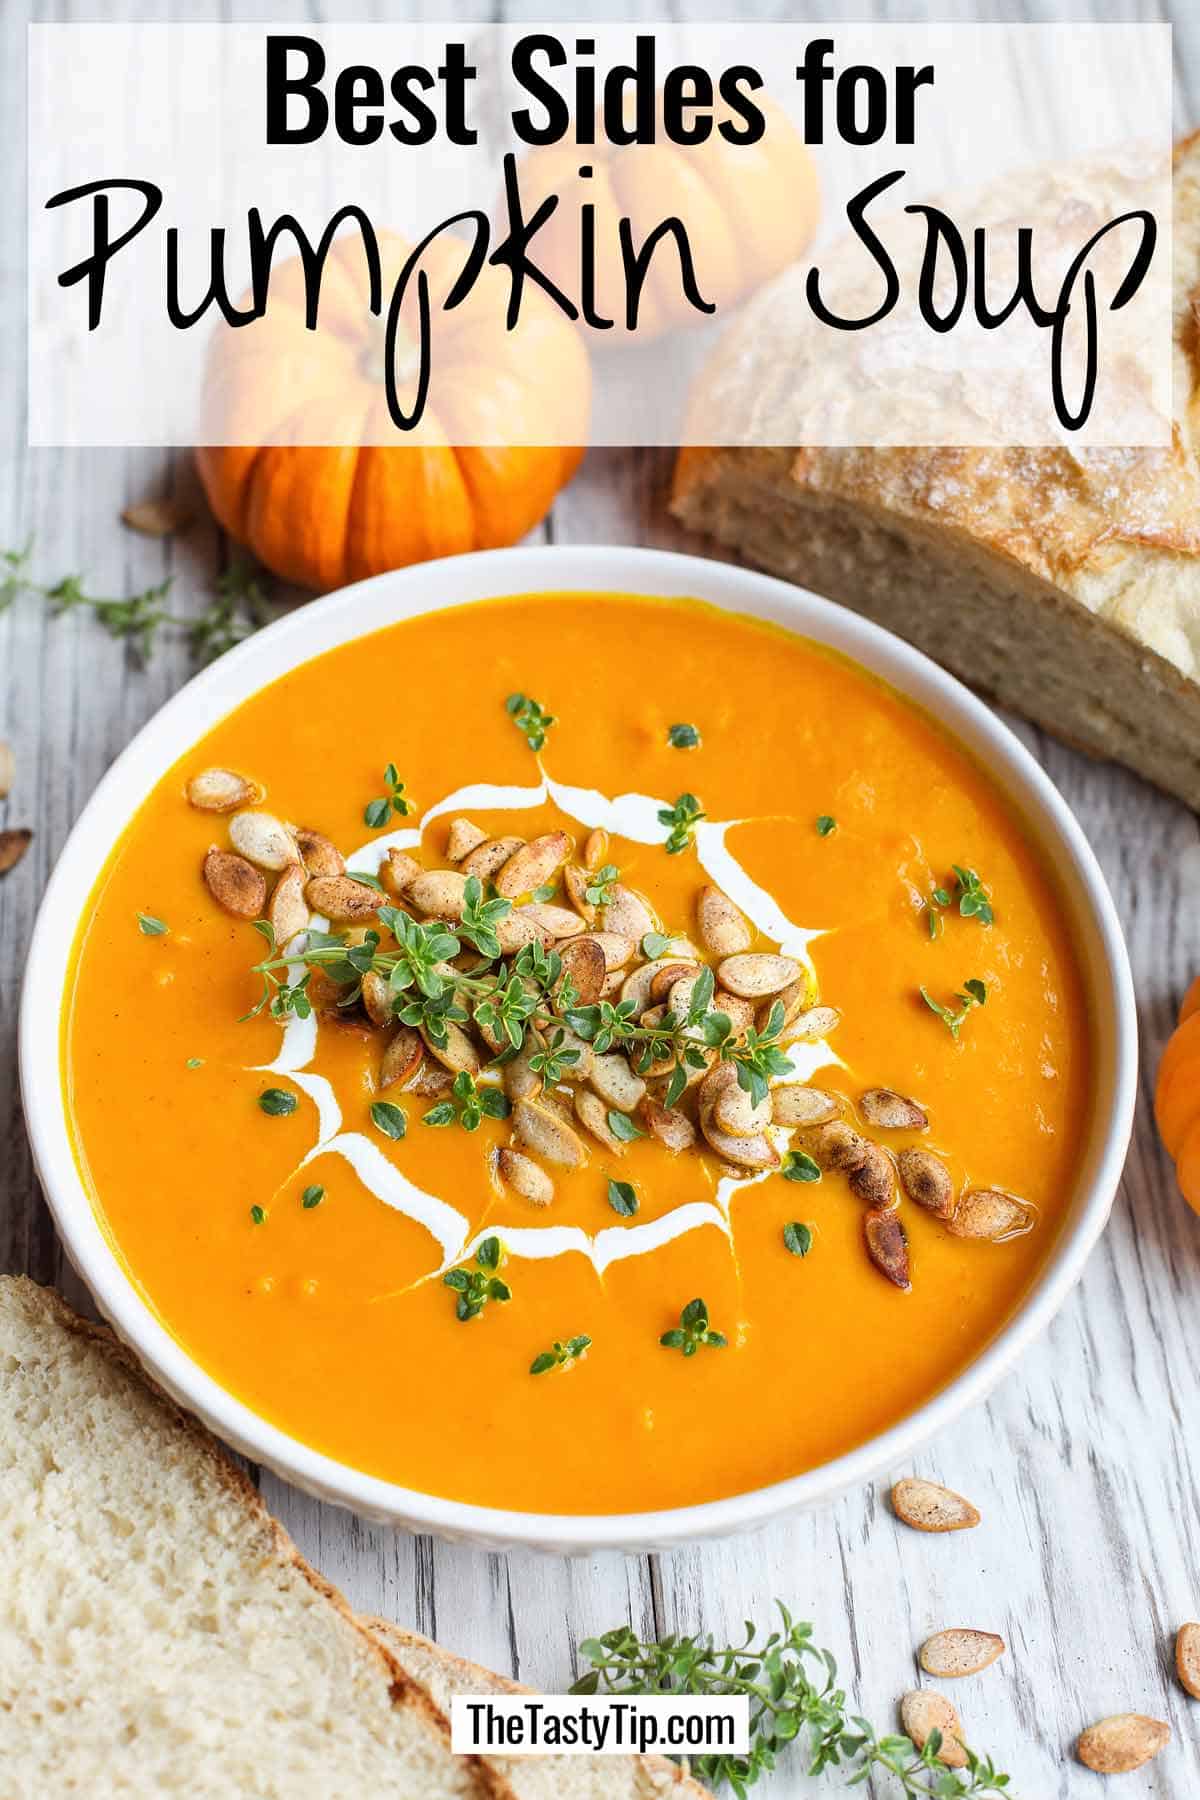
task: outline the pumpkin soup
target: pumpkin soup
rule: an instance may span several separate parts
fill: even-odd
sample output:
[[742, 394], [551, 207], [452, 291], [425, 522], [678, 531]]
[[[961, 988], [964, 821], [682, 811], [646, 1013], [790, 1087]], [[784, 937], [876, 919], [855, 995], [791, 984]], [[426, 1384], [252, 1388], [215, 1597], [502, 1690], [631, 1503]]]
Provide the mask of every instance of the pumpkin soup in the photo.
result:
[[568, 1513], [643, 1510], [709, 1500], [796, 1474], [859, 1444], [922, 1404], [976, 1356], [1009, 1317], [1055, 1244], [1087, 1123], [1090, 1047], [1082, 980], [1053, 882], [991, 777], [929, 718], [858, 668], [793, 635], [693, 602], [563, 593], [491, 601], [411, 619], [314, 659], [236, 709], [158, 784], [115, 847], [82, 926], [64, 1018], [64, 1073], [81, 1169], [112, 1242], [157, 1315], [197, 1361], [249, 1406], [319, 1451], [406, 1486], [482, 1505]]

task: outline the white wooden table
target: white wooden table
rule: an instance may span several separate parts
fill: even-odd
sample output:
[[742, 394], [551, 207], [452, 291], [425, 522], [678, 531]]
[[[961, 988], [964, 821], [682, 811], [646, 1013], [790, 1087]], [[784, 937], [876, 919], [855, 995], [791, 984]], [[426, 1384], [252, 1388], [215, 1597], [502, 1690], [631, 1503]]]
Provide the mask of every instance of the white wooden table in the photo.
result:
[[[916, 1469], [969, 1494], [985, 1516], [981, 1530], [946, 1539], [914, 1535], [892, 1520], [882, 1482], [819, 1512], [750, 1538], [628, 1561], [613, 1555], [572, 1562], [481, 1553], [368, 1525], [261, 1474], [263, 1495], [305, 1552], [358, 1608], [386, 1614], [498, 1669], [553, 1689], [571, 1680], [578, 1640], [627, 1619], [642, 1633], [711, 1630], [724, 1639], [783, 1597], [834, 1651], [859, 1709], [890, 1728], [897, 1696], [914, 1682], [914, 1648], [932, 1628], [959, 1623], [1001, 1632], [1010, 1653], [954, 1692], [972, 1743], [994, 1754], [1024, 1800], [1100, 1794], [1101, 1783], [1069, 1758], [1079, 1728], [1110, 1710], [1145, 1710], [1172, 1723], [1174, 1744], [1152, 1767], [1115, 1783], [1113, 1793], [1184, 1800], [1200, 1794], [1200, 1703], [1189, 1701], [1171, 1678], [1173, 1628], [1200, 1610], [1200, 1222], [1183, 1205], [1152, 1128], [1149, 1082], [1183, 984], [1200, 966], [1200, 918], [1180, 902], [1181, 855], [1198, 841], [1196, 819], [1125, 772], [1095, 764], [1019, 726], [1079, 817], [1103, 864], [1128, 935], [1140, 1005], [1144, 1064], [1136, 1134], [1115, 1216], [1079, 1287], [1049, 1332], [991, 1399], [917, 1459]], [[17, 991], [35, 908], [56, 851], [105, 767], [190, 671], [181, 645], [163, 649], [141, 670], [87, 618], [53, 621], [30, 599], [0, 618], [0, 732], [16, 749], [18, 779], [0, 824], [33, 826], [37, 840], [20, 869], [0, 885], [0, 1271], [27, 1271], [85, 1307], [34, 1181], [19, 1103], [14, 1052]], [[229, 550], [202, 514], [185, 537], [156, 544], [120, 527], [121, 506], [154, 493], [196, 494], [186, 454], [26, 451], [23, 394], [23, 0], [0, 6], [0, 396], [0, 550], [33, 538], [39, 576], [85, 571], [93, 590], [121, 594], [172, 573], [178, 609], [199, 611]], [[682, 544], [663, 514], [669, 458], [635, 451], [593, 454], [542, 530], [547, 540]], [[1178, 126], [1200, 122], [1200, 13], [1180, 0], [1175, 12]], [[230, 17], [221, 0], [169, 7], [46, 0], [31, 17]], [[1156, 5], [1037, 5], [977, 7], [977, 17], [1163, 17]], [[808, 1783], [799, 1754], [770, 1790], [782, 1795], [837, 1791], [839, 1782]], [[399, 16], [402, 6], [348, 4], [338, 12], [312, 0], [306, 18]], [[298, 7], [252, 0], [236, 16], [296, 21]], [[817, 1405], [798, 1369], [780, 1393], [781, 1404]], [[885, 3], [844, 8], [844, 16], [912, 16]], [[718, 18], [734, 9], [714, 3], [694, 10]], [[524, 17], [569, 11], [524, 4]], [[770, 16], [765, 5], [738, 5], [739, 14]]]

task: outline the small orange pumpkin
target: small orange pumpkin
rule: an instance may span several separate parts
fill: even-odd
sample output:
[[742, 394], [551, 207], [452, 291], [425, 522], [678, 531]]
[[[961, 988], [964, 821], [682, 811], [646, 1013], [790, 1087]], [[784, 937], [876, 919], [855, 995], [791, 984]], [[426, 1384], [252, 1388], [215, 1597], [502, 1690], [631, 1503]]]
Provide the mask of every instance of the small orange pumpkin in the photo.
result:
[[[812, 238], [820, 208], [815, 164], [787, 115], [762, 95], [755, 96], [767, 126], [757, 145], [730, 144], [714, 127], [732, 114], [720, 103], [713, 109], [714, 131], [704, 143], [683, 146], [670, 143], [612, 145], [598, 118], [595, 145], [560, 144], [531, 151], [518, 165], [519, 192], [527, 218], [545, 200], [557, 195], [558, 205], [536, 234], [533, 253], [540, 268], [579, 305], [584, 206], [594, 209], [595, 311], [615, 323], [590, 333], [595, 344], [631, 341], [626, 326], [626, 276], [619, 243], [619, 220], [628, 216], [636, 250], [666, 218], [679, 218], [686, 229], [700, 293], [722, 313], [797, 259]], [[632, 339], [641, 344], [669, 330], [705, 323], [710, 315], [698, 311], [687, 301], [681, 283], [679, 254], [665, 237], [653, 251]]]
[[1157, 1073], [1155, 1097], [1155, 1119], [1163, 1144], [1176, 1163], [1176, 1173], [1181, 1191], [1193, 1209], [1200, 1213], [1200, 977], [1195, 978], [1180, 1007], [1177, 1026], [1165, 1048]]
[[[303, 272], [298, 258], [273, 271], [266, 314], [249, 326], [220, 332], [209, 360], [204, 405], [222, 443], [196, 450], [197, 467], [215, 516], [228, 533], [283, 579], [322, 591], [428, 558], [513, 544], [539, 522], [580, 463], [592, 388], [587, 354], [578, 331], [552, 303], [526, 287], [517, 328], [505, 330], [508, 280], [499, 270], [485, 266], [468, 298], [451, 313], [439, 306], [463, 265], [463, 244], [436, 238], [421, 260], [430, 282], [433, 312], [430, 399], [418, 427], [403, 435], [390, 423], [383, 383], [381, 322], [367, 310], [367, 267], [358, 234], [335, 242], [321, 282], [318, 332], [305, 330]], [[379, 233], [385, 307], [410, 248], [402, 239]], [[400, 320], [412, 328], [415, 283], [410, 283]], [[401, 400], [408, 407], [410, 384], [400, 379]]]

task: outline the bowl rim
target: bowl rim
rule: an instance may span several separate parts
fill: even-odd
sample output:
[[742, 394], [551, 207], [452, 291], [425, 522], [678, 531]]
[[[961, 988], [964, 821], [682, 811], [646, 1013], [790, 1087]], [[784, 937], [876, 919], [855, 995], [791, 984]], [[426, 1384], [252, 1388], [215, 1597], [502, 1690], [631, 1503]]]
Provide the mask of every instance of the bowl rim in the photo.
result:
[[[65, 1250], [107, 1320], [163, 1388], [229, 1444], [303, 1489], [383, 1522], [486, 1545], [570, 1553], [658, 1548], [748, 1530], [828, 1500], [907, 1457], [988, 1393], [1056, 1313], [1075, 1284], [1107, 1219], [1124, 1164], [1137, 1094], [1137, 1021], [1131, 970], [1115, 906], [1084, 832], [1051, 780], [1011, 729], [965, 686], [912, 646], [855, 612], [791, 584], [732, 563], [642, 547], [576, 544], [478, 552], [378, 575], [296, 608], [196, 675], [147, 721], [105, 774], [67, 837], [38, 909], [22, 987], [19, 1032], [20, 1084], [35, 1166]], [[770, 621], [840, 652], [920, 705], [978, 760], [986, 762], [1056, 870], [1082, 962], [1099, 1062], [1090, 1138], [1072, 1218], [1064, 1222], [1052, 1254], [1007, 1322], [960, 1375], [886, 1430], [814, 1469], [741, 1493], [664, 1510], [591, 1515], [523, 1512], [442, 1498], [370, 1475], [313, 1448], [270, 1423], [203, 1369], [161, 1323], [120, 1261], [87, 1196], [72, 1150], [59, 1060], [62, 1003], [81, 906], [104, 864], [96, 848], [112, 843], [111, 815], [124, 826], [168, 767], [243, 698], [335, 645], [431, 610], [506, 595], [571, 592], [690, 598]]]

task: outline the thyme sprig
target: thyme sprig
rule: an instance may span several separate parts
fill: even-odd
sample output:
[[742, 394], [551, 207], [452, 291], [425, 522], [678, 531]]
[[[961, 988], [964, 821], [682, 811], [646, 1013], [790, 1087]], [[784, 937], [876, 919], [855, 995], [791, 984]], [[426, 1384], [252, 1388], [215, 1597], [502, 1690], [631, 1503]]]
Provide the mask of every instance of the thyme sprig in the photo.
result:
[[697, 797], [689, 792], [680, 795], [673, 807], [659, 809], [657, 816], [660, 823], [670, 828], [665, 847], [668, 854], [680, 854], [694, 842], [694, 829], [696, 824], [706, 816]]
[[525, 737], [529, 747], [535, 753], [540, 752], [544, 747], [548, 731], [558, 722], [556, 716], [545, 710], [537, 700], [518, 692], [509, 695], [505, 701], [506, 710], [516, 726]]
[[691, 1300], [681, 1311], [679, 1327], [673, 1328], [661, 1335], [659, 1342], [664, 1347], [681, 1350], [684, 1357], [693, 1357], [701, 1347], [726, 1348], [728, 1341], [725, 1335], [710, 1328], [707, 1304], [701, 1297]]
[[990, 926], [994, 921], [994, 913], [989, 890], [975, 870], [958, 865], [952, 865], [955, 882], [953, 889], [940, 885], [932, 891], [928, 905], [928, 921], [930, 937], [936, 939], [944, 929], [943, 912], [955, 906], [963, 918], [976, 918], [983, 926]]
[[[665, 1104], [675, 1105], [692, 1074], [718, 1058], [735, 1066], [739, 1084], [758, 1103], [766, 1096], [770, 1077], [791, 1073], [792, 1065], [778, 1044], [784, 1023], [784, 1008], [776, 1001], [764, 1027], [736, 1034], [727, 1013], [710, 1010], [715, 990], [714, 972], [706, 966], [697, 977], [686, 1012], [669, 1011], [656, 1026], [641, 1025], [634, 1000], [583, 1005], [558, 953], [535, 941], [505, 961], [495, 931], [512, 906], [506, 899], [485, 900], [478, 878], [470, 878], [464, 891], [464, 916], [453, 928], [437, 920], [417, 921], [395, 907], [384, 906], [361, 943], [350, 943], [348, 933], [309, 932], [304, 946], [282, 957], [268, 922], [256, 924], [272, 952], [251, 969], [262, 982], [261, 995], [246, 1017], [268, 1010], [278, 1021], [311, 1012], [308, 984], [313, 970], [320, 968], [342, 989], [338, 1004], [347, 1008], [357, 1002], [368, 971], [386, 981], [396, 1018], [421, 1030], [438, 1046], [446, 1044], [450, 1025], [473, 1023], [487, 1041], [505, 1046], [499, 1056], [518, 1053], [535, 1033], [531, 1064], [544, 1079], [555, 1081], [580, 1058], [567, 1033], [586, 1041], [597, 1054], [621, 1048], [641, 1074], [654, 1067], [667, 1078]], [[470, 975], [451, 966], [466, 941], [481, 954], [481, 964]], [[483, 1115], [494, 1102], [464, 1095], [464, 1124], [478, 1103]], [[621, 1129], [638, 1130], [623, 1118]], [[448, 1113], [433, 1123], [450, 1123]]]
[[954, 999], [959, 1003], [957, 1009], [942, 1004], [935, 1000], [923, 985], [919, 991], [926, 1006], [940, 1018], [950, 1031], [957, 1042], [961, 1028], [972, 1009], [986, 1004], [987, 992], [985, 984], [980, 979], [967, 979], [963, 985], [963, 989], [954, 995]]
[[537, 1354], [530, 1366], [530, 1374], [539, 1375], [560, 1368], [569, 1368], [586, 1353], [592, 1342], [587, 1334], [579, 1334], [564, 1342], [556, 1339], [551, 1350]]
[[251, 563], [236, 561], [215, 582], [215, 597], [201, 614], [190, 618], [175, 612], [166, 604], [174, 581], [172, 576], [124, 597], [90, 594], [84, 575], [69, 573], [53, 583], [43, 583], [33, 576], [34, 539], [30, 538], [22, 548], [0, 551], [0, 614], [23, 595], [35, 596], [47, 604], [53, 617], [88, 610], [109, 635], [126, 644], [138, 662], [145, 662], [157, 646], [164, 629], [184, 632], [194, 660], [202, 664], [212, 661], [275, 617], [277, 612], [261, 581], [261, 572]]
[[461, 1322], [468, 1322], [480, 1315], [489, 1301], [506, 1302], [511, 1299], [511, 1289], [496, 1273], [505, 1259], [499, 1237], [489, 1236], [480, 1243], [475, 1260], [477, 1265], [475, 1269], [454, 1268], [443, 1275], [443, 1284], [456, 1292], [456, 1317]]
[[842, 1770], [849, 1786], [862, 1786], [877, 1770], [893, 1778], [901, 1795], [939, 1800], [977, 1800], [1006, 1793], [1010, 1780], [987, 1758], [968, 1751], [966, 1768], [955, 1771], [937, 1762], [942, 1737], [934, 1730], [920, 1752], [906, 1736], [876, 1733], [868, 1720], [849, 1713], [845, 1691], [837, 1685], [837, 1664], [831, 1653], [814, 1644], [812, 1624], [794, 1620], [786, 1606], [777, 1601], [781, 1627], [765, 1634], [748, 1621], [742, 1642], [719, 1647], [710, 1636], [669, 1635], [643, 1642], [628, 1625], [581, 1643], [580, 1654], [592, 1667], [574, 1683], [571, 1693], [641, 1694], [746, 1695], [750, 1703], [750, 1749], [747, 1755], [720, 1753], [693, 1759], [693, 1773], [712, 1787], [728, 1786], [739, 1799], [776, 1765], [778, 1754], [798, 1739], [807, 1738], [811, 1777], [833, 1767]]
[[379, 829], [388, 823], [393, 813], [400, 818], [409, 816], [415, 809], [415, 803], [406, 794], [406, 783], [400, 779], [395, 763], [389, 762], [385, 769], [383, 778], [387, 789], [386, 795], [370, 800], [364, 812], [364, 822], [373, 829]]

